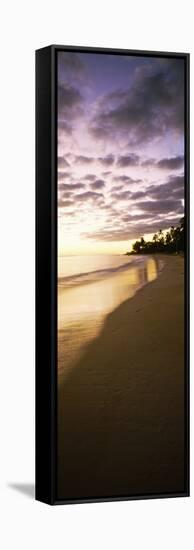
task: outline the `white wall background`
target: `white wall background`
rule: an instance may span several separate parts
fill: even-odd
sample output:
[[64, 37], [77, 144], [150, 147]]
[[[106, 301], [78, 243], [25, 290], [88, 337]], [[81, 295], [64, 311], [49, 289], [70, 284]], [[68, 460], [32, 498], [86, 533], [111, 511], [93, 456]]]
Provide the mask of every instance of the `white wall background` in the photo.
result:
[[[34, 50], [51, 43], [190, 52], [194, 52], [193, 37], [192, 2], [188, 0], [181, 2], [166, 0], [158, 1], [102, 0], [63, 0], [31, 2], [8, 0], [1, 5], [1, 26], [0, 37], [1, 45], [0, 128], [1, 132], [0, 193], [1, 252], [0, 285], [1, 347], [0, 411], [0, 487], [1, 491], [0, 502], [0, 543], [3, 550], [18, 547], [22, 550], [34, 548], [98, 549], [166, 549], [192, 548], [194, 507], [193, 496], [189, 499], [174, 499], [80, 505], [53, 508], [37, 502], [14, 487], [18, 484], [26, 484], [25, 491], [31, 494], [34, 480], [34, 85]], [[193, 125], [192, 87], [193, 73], [191, 83], [191, 116]], [[191, 461], [192, 471], [193, 436], [191, 442]], [[191, 174], [191, 197], [194, 188]], [[191, 218], [191, 229], [193, 237], [193, 222]], [[191, 470], [191, 493], [193, 476]], [[191, 57], [191, 70], [194, 61]], [[191, 139], [191, 162], [192, 158], [192, 143]]]

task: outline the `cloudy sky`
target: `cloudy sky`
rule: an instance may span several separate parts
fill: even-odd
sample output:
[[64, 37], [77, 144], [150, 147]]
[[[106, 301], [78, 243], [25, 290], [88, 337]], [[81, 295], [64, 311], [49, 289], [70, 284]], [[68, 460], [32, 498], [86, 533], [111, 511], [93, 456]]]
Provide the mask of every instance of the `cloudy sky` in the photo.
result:
[[178, 222], [183, 214], [184, 180], [184, 61], [180, 59], [171, 59], [88, 53], [58, 52], [58, 232], [59, 254], [122, 253], [129, 250], [134, 239], [151, 234], [160, 229], [167, 229]]

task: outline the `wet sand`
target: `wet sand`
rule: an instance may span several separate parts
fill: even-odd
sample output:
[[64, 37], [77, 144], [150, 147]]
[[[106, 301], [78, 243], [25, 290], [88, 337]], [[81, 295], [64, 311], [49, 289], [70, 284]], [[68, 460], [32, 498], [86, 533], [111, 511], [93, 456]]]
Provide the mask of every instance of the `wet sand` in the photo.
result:
[[184, 491], [184, 343], [183, 338], [184, 316], [184, 259], [179, 257], [163, 256], [164, 268], [156, 280], [146, 285], [132, 298], [127, 300], [107, 316], [102, 330], [97, 338], [85, 346], [84, 352], [64, 381], [59, 383], [58, 392], [58, 498], [96, 497], [158, 493]]
[[[63, 284], [63, 279], [59, 278], [58, 289], [58, 372], [59, 382], [67, 378], [69, 373], [76, 365], [85, 351], [86, 345], [98, 337], [101, 331], [104, 326], [104, 322], [108, 315], [113, 311], [122, 303], [128, 299], [133, 297], [139, 290], [149, 282], [156, 279], [158, 273], [162, 268], [163, 260], [143, 255], [141, 256], [129, 256], [126, 263], [126, 256], [104, 256], [103, 261], [108, 264], [109, 269], [96, 272], [92, 270], [90, 273], [73, 276], [73, 282], [71, 277], [65, 277], [65, 284]], [[92, 263], [97, 258], [86, 257], [83, 262], [86, 266], [90, 260], [90, 267], [93, 267]], [[114, 262], [119, 262], [121, 265], [115, 269], [110, 268]], [[102, 264], [102, 257], [100, 257], [99, 263]], [[120, 261], [124, 262], [124, 266]]]

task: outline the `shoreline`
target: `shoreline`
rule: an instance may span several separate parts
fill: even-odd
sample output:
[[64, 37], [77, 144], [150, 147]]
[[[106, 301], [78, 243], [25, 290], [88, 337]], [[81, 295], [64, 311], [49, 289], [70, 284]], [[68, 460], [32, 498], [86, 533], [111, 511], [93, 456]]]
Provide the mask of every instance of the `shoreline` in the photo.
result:
[[72, 288], [67, 287], [62, 289], [58, 289], [58, 372], [61, 380], [65, 379], [70, 369], [73, 369], [80, 359], [86, 345], [95, 340], [103, 329], [104, 324], [109, 314], [117, 309], [120, 305], [133, 296], [145, 285], [156, 278], [161, 270], [164, 262], [161, 258], [157, 257], [154, 260], [152, 256], [148, 257], [137, 258], [130, 262], [127, 267], [122, 265], [114, 269], [109, 269], [109, 275], [96, 279], [96, 271], [92, 273], [93, 280], [88, 281], [88, 284], [77, 284]]
[[[108, 269], [104, 268], [94, 271], [83, 273], [79, 273], [69, 276], [59, 277], [57, 284], [58, 292], [61, 293], [67, 290], [71, 290], [86, 285], [97, 283], [104, 280], [110, 279], [115, 277], [121, 273], [129, 270], [134, 268], [136, 263], [137, 259], [141, 258], [142, 262], [150, 258], [156, 259], [161, 255], [157, 254], [141, 255], [140, 254], [135, 256], [132, 261], [126, 263], [119, 266], [115, 268], [110, 268]], [[71, 284], [63, 285], [64, 282], [69, 282]], [[93, 278], [98, 273], [100, 277]], [[73, 280], [75, 281], [73, 284]], [[62, 280], [63, 282], [60, 282]]]
[[100, 496], [125, 494], [153, 492], [172, 492], [178, 488], [183, 489], [184, 477], [184, 347], [183, 336], [184, 310], [183, 297], [184, 291], [183, 276], [184, 268], [182, 256], [157, 255], [165, 264], [157, 279], [145, 285], [132, 297], [123, 302], [107, 316], [99, 336], [85, 347], [83, 355], [58, 389], [58, 489], [59, 497]]

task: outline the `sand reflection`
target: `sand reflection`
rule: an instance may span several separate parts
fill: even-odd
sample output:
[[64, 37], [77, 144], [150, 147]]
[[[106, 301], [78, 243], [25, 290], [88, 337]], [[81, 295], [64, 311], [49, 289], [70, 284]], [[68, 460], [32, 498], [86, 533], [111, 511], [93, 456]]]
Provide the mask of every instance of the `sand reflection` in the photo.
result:
[[98, 281], [90, 281], [89, 283], [70, 288], [58, 288], [58, 363], [59, 373], [64, 375], [76, 362], [79, 358], [82, 350], [87, 343], [98, 335], [102, 327], [105, 317], [127, 299], [133, 297], [136, 292], [146, 284], [156, 279], [158, 272], [158, 263], [156, 259], [144, 257], [139, 261], [128, 268], [115, 274]]

